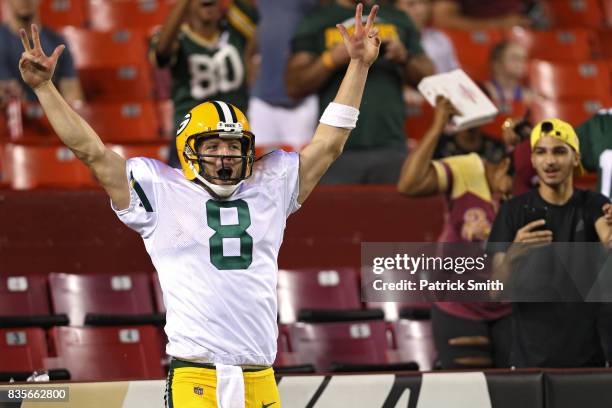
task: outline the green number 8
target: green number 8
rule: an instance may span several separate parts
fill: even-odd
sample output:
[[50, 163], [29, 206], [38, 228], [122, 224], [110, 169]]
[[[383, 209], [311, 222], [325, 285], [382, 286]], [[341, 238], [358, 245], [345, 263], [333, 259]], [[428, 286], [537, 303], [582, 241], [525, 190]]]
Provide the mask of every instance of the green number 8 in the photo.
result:
[[[219, 270], [229, 270], [246, 269], [252, 264], [253, 238], [245, 231], [251, 224], [250, 214], [248, 205], [244, 200], [240, 199], [239, 200], [227, 201], [222, 202], [211, 200], [206, 203], [207, 219], [208, 225], [216, 232], [211, 237], [209, 241], [210, 249], [210, 259], [212, 264]], [[240, 256], [223, 256], [223, 238], [240, 238]], [[230, 225], [221, 225], [221, 208], [236, 208], [238, 215], [238, 224]]]

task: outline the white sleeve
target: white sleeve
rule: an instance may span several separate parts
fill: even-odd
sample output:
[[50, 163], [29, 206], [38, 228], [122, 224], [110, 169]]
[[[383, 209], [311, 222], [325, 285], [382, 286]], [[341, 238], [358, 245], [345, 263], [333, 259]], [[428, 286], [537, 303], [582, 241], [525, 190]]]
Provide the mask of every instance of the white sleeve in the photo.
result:
[[285, 169], [285, 192], [286, 214], [287, 217], [298, 210], [302, 206], [298, 203], [299, 189], [299, 153], [295, 152], [283, 152], [283, 161]]
[[121, 221], [126, 225], [137, 232], [145, 239], [152, 234], [156, 227], [158, 218], [156, 189], [158, 177], [157, 167], [154, 160], [143, 158], [133, 158], [126, 161], [126, 176], [129, 182], [130, 198], [129, 206], [125, 209], [117, 210], [111, 202], [111, 206]]

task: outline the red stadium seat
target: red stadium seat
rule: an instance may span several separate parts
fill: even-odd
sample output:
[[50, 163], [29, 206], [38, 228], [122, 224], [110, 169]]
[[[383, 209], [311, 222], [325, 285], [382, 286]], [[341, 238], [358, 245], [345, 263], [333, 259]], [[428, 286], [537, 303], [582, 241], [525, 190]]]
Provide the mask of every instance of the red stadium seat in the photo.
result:
[[137, 102], [131, 103], [109, 102], [98, 102], [100, 103], [83, 104], [76, 109], [98, 134], [103, 141], [107, 143], [135, 143], [160, 142], [159, 127], [154, 104], [151, 102]]
[[174, 119], [174, 111], [173, 102], [168, 99], [163, 100], [156, 101], [156, 108], [160, 126], [161, 134], [164, 138], [170, 139], [174, 139], [175, 128]]
[[602, 0], [603, 9], [605, 17], [605, 21], [608, 26], [612, 26], [612, 0]]
[[136, 273], [120, 275], [82, 275], [58, 273], [52, 273], [49, 277], [53, 310], [57, 313], [64, 313], [68, 315], [71, 325], [78, 326], [83, 324], [88, 313], [108, 315], [147, 315], [153, 313], [153, 302], [150, 287], [150, 276], [145, 273]]
[[318, 323], [314, 324], [298, 322], [289, 327], [290, 346], [292, 351], [298, 353], [303, 363], [313, 363], [318, 370], [327, 371], [333, 363], [364, 364], [387, 364], [387, 346], [386, 327], [384, 321], [362, 321], [360, 322]]
[[605, 99], [603, 100], [595, 100], [573, 101], [566, 102], [562, 101], [536, 101], [532, 106], [532, 119], [534, 123], [549, 118], [559, 118], [564, 120], [576, 127], [588, 119], [599, 110], [610, 105], [611, 99]]
[[517, 27], [510, 31], [510, 39], [523, 45], [527, 50], [530, 58], [535, 59], [542, 59], [554, 61], [574, 61], [578, 62], [588, 60], [592, 58], [593, 54], [592, 46], [595, 39], [594, 33], [585, 29], [543, 31], [534, 31]]
[[28, 372], [39, 371], [45, 367], [44, 361], [48, 354], [44, 330], [39, 328], [9, 328], [7, 329], [0, 329], [0, 361], [0, 372]]
[[529, 74], [530, 84], [535, 91], [546, 98], [555, 99], [575, 100], [594, 99], [607, 99], [610, 95], [610, 77], [607, 65], [601, 62], [585, 62], [581, 63], [557, 62], [535, 60], [530, 63]]
[[90, 18], [92, 28], [99, 30], [110, 30], [132, 28], [150, 29], [163, 23], [170, 11], [170, 3], [163, 0], [89, 0]]
[[405, 122], [405, 131], [408, 137], [412, 139], [419, 140], [424, 136], [431, 126], [433, 122], [434, 110], [428, 102], [424, 102], [419, 106], [409, 106]]
[[97, 186], [86, 166], [80, 162], [68, 148], [60, 146], [49, 146], [29, 145], [7, 144], [4, 155], [6, 176], [13, 189], [29, 189], [49, 187], [57, 187], [80, 188]]
[[167, 142], [157, 142], [157, 143], [126, 145], [110, 144], [106, 146], [111, 149], [123, 157], [127, 159], [135, 157], [146, 157], [155, 159], [165, 163], [168, 161], [169, 149]]
[[159, 346], [160, 342], [159, 334], [154, 326], [126, 326], [124, 327], [56, 327], [50, 330], [51, 345], [58, 356], [54, 365], [65, 367], [70, 373], [72, 380], [85, 381], [132, 379], [158, 379], [164, 376], [161, 364], [162, 356]]
[[50, 314], [50, 307], [47, 283], [47, 275], [41, 275], [31, 274], [24, 276], [17, 276], [5, 275], [0, 278], [0, 316], [17, 316], [40, 315], [46, 315]]
[[599, 41], [598, 42], [598, 55], [603, 58], [612, 59], [612, 29], [608, 28], [609, 29], [603, 29], [597, 31]]
[[334, 310], [353, 310], [362, 308], [359, 297], [359, 287], [357, 279], [357, 272], [351, 268], [338, 268], [334, 270], [301, 269], [289, 270], [279, 270], [277, 291], [279, 303], [279, 315], [281, 323], [291, 323], [297, 320], [299, 311], [305, 309]]
[[392, 331], [394, 335], [394, 340], [395, 346], [398, 351], [397, 357], [402, 361], [413, 361], [418, 364], [421, 371], [432, 370], [436, 356], [436, 350], [434, 341], [432, 328], [430, 320], [415, 320], [401, 319], [392, 324]]
[[491, 29], [492, 30], [480, 31], [444, 30], [451, 40], [457, 52], [458, 59], [463, 70], [472, 78], [477, 81], [483, 81], [490, 78], [490, 69], [489, 58], [490, 52], [493, 47], [504, 39], [504, 35], [501, 30]]
[[424, 301], [420, 299], [415, 299], [411, 302], [367, 302], [366, 306], [369, 309], [379, 309], [383, 311], [386, 321], [397, 321], [400, 317], [402, 315], [406, 313], [424, 316], [429, 316], [429, 312], [431, 308], [431, 302]]
[[552, 23], [557, 27], [567, 28], [578, 27], [600, 28], [604, 23], [604, 14], [599, 0], [546, 0], [546, 5], [551, 17]]
[[117, 31], [101, 32], [71, 27], [67, 27], [61, 31], [66, 38], [71, 48], [80, 79], [84, 89], [85, 96], [88, 101], [140, 101], [152, 99], [153, 94], [153, 85], [150, 66], [147, 57], [147, 46], [145, 34], [140, 31]]
[[42, 25], [56, 29], [66, 26], [71, 26], [82, 27], [86, 25], [87, 17], [87, 3], [83, 0], [47, 0], [40, 2], [40, 13]]

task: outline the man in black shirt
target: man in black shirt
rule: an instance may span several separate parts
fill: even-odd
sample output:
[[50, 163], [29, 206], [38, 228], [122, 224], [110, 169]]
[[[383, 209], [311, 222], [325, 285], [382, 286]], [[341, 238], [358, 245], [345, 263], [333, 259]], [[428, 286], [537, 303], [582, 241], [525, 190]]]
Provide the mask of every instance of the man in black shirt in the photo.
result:
[[[512, 269], [534, 253], [525, 243], [541, 248], [551, 242], [601, 242], [610, 247], [612, 236], [612, 208], [607, 198], [599, 193], [573, 188], [573, 175], [582, 173], [578, 138], [572, 126], [558, 119], [549, 119], [536, 125], [531, 134], [532, 164], [540, 179], [540, 187], [504, 203], [497, 215], [489, 239], [488, 250], [494, 253], [495, 277], [507, 283], [520, 276], [534, 290], [545, 288], [547, 295], [555, 294], [568, 301], [567, 285], [557, 292], [554, 284], [566, 278], [556, 262], [546, 268]], [[513, 302], [513, 343], [510, 360], [514, 367], [569, 367], [604, 366], [605, 360], [601, 337], [610, 328], [609, 305], [598, 303], [577, 303], [561, 302], [539, 303]]]

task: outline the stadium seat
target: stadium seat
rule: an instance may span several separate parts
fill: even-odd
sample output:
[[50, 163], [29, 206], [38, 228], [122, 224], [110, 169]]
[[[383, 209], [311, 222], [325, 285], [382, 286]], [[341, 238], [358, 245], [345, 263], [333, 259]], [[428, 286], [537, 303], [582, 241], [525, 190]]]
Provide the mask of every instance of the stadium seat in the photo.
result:
[[156, 106], [157, 114], [159, 119], [160, 129], [161, 135], [165, 138], [169, 139], [174, 138], [175, 127], [174, 120], [174, 109], [172, 100], [168, 99], [156, 101]]
[[559, 100], [563, 99], [567, 100], [604, 99], [610, 97], [610, 77], [608, 69], [605, 63], [592, 61], [579, 63], [561, 62], [555, 62], [535, 60], [530, 63], [529, 76], [530, 83], [535, 92], [547, 98]]
[[158, 142], [154, 143], [127, 145], [110, 144], [106, 146], [111, 149], [123, 157], [127, 159], [134, 157], [146, 157], [155, 159], [166, 163], [168, 160], [169, 148], [167, 142]]
[[40, 370], [44, 368], [44, 360], [48, 354], [44, 330], [40, 328], [22, 328], [16, 329], [11, 328], [7, 329], [0, 329], [0, 357], [0, 372], [32, 372], [36, 370]]
[[612, 99], [608, 98], [609, 99], [597, 100], [571, 101], [567, 102], [563, 101], [537, 101], [532, 104], [532, 119], [534, 123], [549, 118], [561, 118], [574, 126], [578, 126], [593, 115], [600, 109], [610, 106]]
[[420, 106], [411, 106], [407, 109], [407, 113], [404, 127], [407, 137], [417, 140], [420, 140], [430, 128], [433, 122], [434, 110], [425, 100]]
[[599, 0], [546, 0], [547, 11], [549, 11], [552, 22], [555, 27], [568, 28], [579, 27], [600, 28], [604, 23], [604, 14]]
[[443, 31], [448, 35], [457, 51], [457, 56], [462, 69], [472, 78], [477, 81], [483, 81], [490, 78], [490, 72], [489, 55], [492, 48], [504, 39], [503, 31], [494, 29], [483, 31], [485, 30], [474, 31], [452, 30], [447, 29]]
[[605, 17], [605, 22], [608, 26], [612, 26], [612, 0], [602, 0], [603, 9]]
[[49, 281], [53, 310], [57, 313], [63, 313], [68, 314], [71, 326], [79, 326], [89, 322], [85, 317], [92, 317], [91, 314], [108, 316], [107, 322], [124, 316], [145, 315], [152, 315], [154, 310], [152, 296], [150, 288], [150, 276], [145, 273], [136, 273], [119, 275], [75, 274], [53, 273], [49, 277]]
[[408, 316], [412, 317], [416, 316], [424, 318], [430, 316], [431, 302], [424, 301], [420, 299], [415, 299], [411, 302], [367, 302], [366, 305], [368, 309], [379, 309], [383, 311], [385, 320], [392, 322], [396, 321], [403, 316]]
[[595, 36], [594, 32], [584, 29], [541, 31], [535, 31], [517, 27], [510, 31], [510, 38], [522, 45], [527, 49], [530, 59], [540, 59], [554, 61], [570, 61], [581, 62], [586, 60], [590, 60], [593, 56], [593, 43], [595, 40]]
[[290, 349], [299, 354], [300, 360], [304, 363], [312, 363], [320, 371], [327, 371], [332, 367], [332, 363], [367, 364], [387, 364], [387, 339], [385, 321], [365, 321], [363, 322], [312, 323], [297, 322], [289, 326]]
[[170, 2], [163, 0], [124, 0], [120, 1], [112, 0], [89, 0], [90, 17], [91, 27], [97, 30], [131, 29], [136, 28], [149, 30], [155, 26], [162, 25], [170, 10]]
[[159, 346], [160, 342], [159, 334], [154, 326], [125, 326], [123, 327], [56, 327], [50, 330], [50, 340], [53, 351], [57, 357], [53, 364], [66, 368], [70, 373], [72, 380], [85, 381], [112, 380], [159, 379], [164, 376], [162, 365], [162, 356]]
[[359, 287], [357, 279], [357, 272], [351, 268], [338, 268], [334, 270], [301, 269], [289, 270], [279, 270], [277, 291], [278, 295], [280, 323], [291, 323], [298, 320], [299, 312], [304, 309], [333, 310], [353, 310], [362, 308], [359, 297]]
[[602, 29], [597, 31], [598, 39], [598, 56], [599, 56], [608, 60], [612, 60], [612, 31], [611, 27], [606, 29]]
[[87, 3], [83, 0], [47, 0], [40, 2], [40, 10], [39, 14], [41, 18], [41, 22], [44, 26], [57, 29], [67, 26], [83, 27], [86, 25], [87, 17]]
[[68, 148], [61, 146], [20, 145], [9, 143], [6, 147], [4, 155], [6, 176], [12, 188], [18, 190], [40, 188], [55, 188], [59, 187], [70, 188], [84, 188], [97, 186], [88, 169], [74, 155]]
[[436, 352], [431, 323], [431, 320], [426, 319], [422, 320], [405, 319], [401, 319], [396, 322], [392, 323], [392, 330], [394, 341], [394, 345], [398, 352], [397, 357], [402, 361], [415, 361], [419, 366], [419, 370], [424, 371], [432, 370], [436, 356]]
[[146, 37], [142, 31], [132, 30], [100, 32], [72, 27], [67, 27], [61, 31], [66, 38], [70, 46], [87, 101], [144, 101], [153, 98], [153, 84], [151, 74], [151, 68], [147, 58], [147, 48]]
[[158, 142], [161, 140], [155, 107], [152, 102], [133, 102], [128, 103], [114, 102], [97, 102], [99, 103], [81, 104], [76, 110], [91, 126], [105, 143], [135, 143]]
[[6, 275], [0, 276], [0, 316], [18, 316], [41, 315], [46, 315], [50, 314], [50, 307], [47, 283], [47, 275], [42, 275], [31, 274], [26, 276]]

